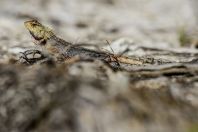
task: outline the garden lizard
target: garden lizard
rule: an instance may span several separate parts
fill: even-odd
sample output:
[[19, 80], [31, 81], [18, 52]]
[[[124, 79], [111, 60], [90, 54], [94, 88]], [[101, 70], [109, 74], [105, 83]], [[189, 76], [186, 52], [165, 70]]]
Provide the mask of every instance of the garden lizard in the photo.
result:
[[77, 56], [82, 59], [96, 59], [101, 60], [111, 65], [117, 64], [118, 66], [120, 63], [140, 65], [144, 62], [142, 62], [138, 60], [131, 59], [127, 57], [121, 56], [117, 56], [113, 54], [105, 52], [92, 50], [84, 48], [84, 47], [73, 45], [73, 44], [62, 39], [56, 36], [53, 31], [49, 28], [43, 25], [36, 20], [25, 21], [24, 24], [25, 26], [32, 36], [35, 42], [35, 44], [42, 46], [45, 51], [53, 56], [67, 60], [68, 59]]

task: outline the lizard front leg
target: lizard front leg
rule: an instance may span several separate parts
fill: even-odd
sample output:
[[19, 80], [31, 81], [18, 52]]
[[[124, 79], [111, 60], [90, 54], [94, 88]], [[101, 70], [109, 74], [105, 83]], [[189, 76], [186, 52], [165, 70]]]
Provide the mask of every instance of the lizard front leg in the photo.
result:
[[21, 52], [20, 51], [21, 55], [19, 58], [20, 63], [27, 64], [33, 64], [37, 62], [46, 58], [48, 58], [43, 54], [42, 53], [42, 52], [38, 50], [26, 50], [25, 52]]

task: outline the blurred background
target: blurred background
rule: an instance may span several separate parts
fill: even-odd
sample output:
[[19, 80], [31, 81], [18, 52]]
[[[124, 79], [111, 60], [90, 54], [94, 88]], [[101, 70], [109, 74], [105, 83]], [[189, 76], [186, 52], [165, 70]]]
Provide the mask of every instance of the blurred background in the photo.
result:
[[[198, 32], [197, 34], [198, 16], [198, 0], [0, 0], [0, 132], [26, 132], [29, 130], [35, 132], [130, 132], [132, 131], [136, 132], [198, 132], [198, 91], [197, 74], [194, 74], [197, 65], [190, 67], [179, 66], [179, 71], [173, 63], [172, 74], [167, 72], [166, 77], [163, 71], [169, 68], [161, 69], [152, 63], [154, 59], [161, 61], [163, 59], [171, 60], [171, 62], [190, 62], [197, 64]], [[113, 71], [101, 62], [91, 63], [76, 63], [70, 66], [66, 65], [57, 66], [35, 65], [28, 67], [19, 65], [2, 65], [5, 61], [10, 59], [9, 54], [18, 59], [19, 52], [29, 49], [35, 48], [30, 36], [23, 24], [25, 20], [36, 19], [53, 29], [56, 34], [62, 38], [73, 43], [106, 44], [106, 39], [110, 42], [113, 50], [117, 52], [123, 51], [119, 44], [125, 43], [127, 48], [131, 45], [135, 45], [133, 50], [129, 50], [134, 54], [127, 53], [127, 55], [134, 55], [146, 57], [151, 60], [151, 67], [159, 70], [155, 72], [150, 71], [151, 77], [147, 73], [148, 69], [144, 67], [146, 72], [144, 76], [139, 75], [139, 71], [133, 72]], [[142, 46], [150, 47], [150, 57], [148, 50]], [[139, 66], [136, 66], [132, 70], [138, 70]], [[190, 74], [185, 73], [186, 70], [190, 70]], [[159, 48], [165, 51], [159, 50], [154, 48]], [[187, 49], [193, 51], [188, 53]], [[178, 52], [171, 52], [176, 49]], [[173, 73], [176, 68], [177, 72]]]
[[1, 39], [0, 40], [1, 46], [16, 45], [21, 45], [26, 46], [30, 44], [29, 42], [25, 42], [30, 38], [23, 25], [24, 21], [34, 18], [54, 29], [57, 34], [67, 40], [73, 42], [96, 41], [102, 41], [107, 40], [112, 41], [121, 38], [129, 38], [134, 41], [145, 45], [152, 45], [162, 47], [176, 47], [180, 46], [180, 39], [185, 44], [188, 42], [189, 38], [184, 38], [187, 36], [181, 36], [185, 33], [196, 29], [196, 24], [197, 10], [192, 10], [197, 8], [197, 0], [55, 0], [2, 0], [0, 2], [0, 25]]

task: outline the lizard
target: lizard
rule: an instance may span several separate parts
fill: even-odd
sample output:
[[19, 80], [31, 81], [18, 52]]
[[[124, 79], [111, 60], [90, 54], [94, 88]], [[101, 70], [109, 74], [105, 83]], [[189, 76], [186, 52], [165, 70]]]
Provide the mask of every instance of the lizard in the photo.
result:
[[80, 46], [76, 46], [73, 44], [62, 39], [55, 34], [49, 27], [45, 26], [36, 20], [27, 20], [29, 21], [25, 21], [24, 24], [26, 28], [29, 32], [33, 38], [36, 44], [40, 46], [49, 54], [55, 57], [56, 58], [60, 58], [64, 60], [68, 60], [70, 58], [77, 56], [81, 58], [82, 59], [96, 59], [101, 60], [109, 64], [114, 67], [115, 67], [115, 63], [118, 67], [120, 63], [136, 65], [141, 65], [144, 63], [138, 60], [131, 59], [127, 57], [123, 56], [118, 56], [111, 53], [109, 53], [101, 51], [97, 51], [85, 48]]

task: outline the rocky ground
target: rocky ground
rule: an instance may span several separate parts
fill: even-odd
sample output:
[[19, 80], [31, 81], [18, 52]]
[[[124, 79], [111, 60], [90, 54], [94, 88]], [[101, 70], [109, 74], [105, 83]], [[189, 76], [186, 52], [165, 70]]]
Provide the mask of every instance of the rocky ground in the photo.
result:
[[[198, 51], [196, 48], [197, 44], [196, 13], [194, 0], [93, 0], [39, 0], [35, 1], [13, 0], [1, 0], [0, 3], [0, 112], [0, 131], [3, 132], [70, 132], [135, 132], [194, 132], [198, 131]], [[86, 62], [78, 62], [67, 64], [58, 64], [54, 62], [48, 62], [43, 64], [37, 63], [33, 65], [24, 65], [19, 62], [20, 53], [28, 49], [33, 49], [38, 48], [32, 42], [29, 34], [24, 27], [23, 22], [32, 18], [37, 19], [43, 23], [50, 26], [59, 36], [73, 43], [84, 43], [92, 45], [97, 45], [98, 49], [118, 54], [123, 53], [123, 55], [144, 61], [143, 65], [123, 65], [121, 70], [115, 71], [100, 61]], [[110, 43], [111, 47], [106, 43], [107, 39]]]

